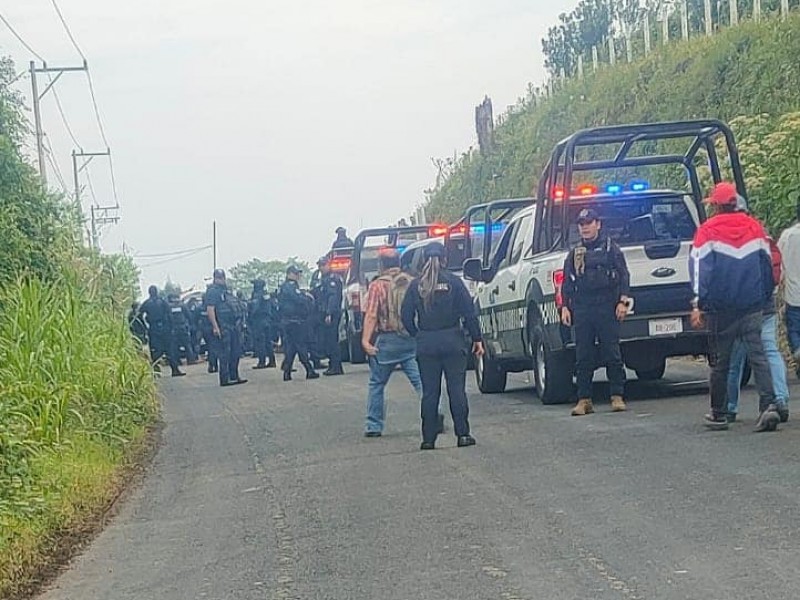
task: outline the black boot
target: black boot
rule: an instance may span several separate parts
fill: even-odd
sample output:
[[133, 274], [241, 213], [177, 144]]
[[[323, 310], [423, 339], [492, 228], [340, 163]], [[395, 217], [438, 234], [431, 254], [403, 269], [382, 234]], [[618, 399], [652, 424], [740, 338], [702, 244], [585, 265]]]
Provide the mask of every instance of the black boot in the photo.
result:
[[186, 375], [187, 374], [183, 372], [176, 368], [172, 370], [172, 377], [181, 377]]
[[286, 382], [291, 381], [292, 379], [291, 371], [284, 371], [283, 374], [283, 381]]
[[277, 368], [277, 365], [275, 359], [273, 358], [267, 363], [266, 368], [270, 369]]
[[266, 363], [259, 363], [252, 368], [256, 370], [262, 369], [266, 369], [267, 367]]
[[315, 379], [319, 379], [320, 375], [314, 370], [307, 370], [306, 379], [310, 380]]

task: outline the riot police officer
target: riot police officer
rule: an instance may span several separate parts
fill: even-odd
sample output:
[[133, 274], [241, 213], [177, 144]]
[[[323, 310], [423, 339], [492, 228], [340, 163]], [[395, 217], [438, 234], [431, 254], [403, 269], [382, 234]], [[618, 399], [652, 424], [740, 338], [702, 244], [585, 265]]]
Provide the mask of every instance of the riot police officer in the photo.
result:
[[216, 344], [213, 343], [213, 329], [210, 321], [208, 317], [207, 294], [209, 287], [206, 293], [202, 295], [199, 317], [199, 329], [206, 346], [208, 367], [208, 373], [218, 373], [219, 367], [218, 358], [216, 352]]
[[321, 320], [321, 338], [320, 353], [329, 357], [329, 368], [323, 374], [327, 376], [335, 376], [344, 374], [342, 367], [341, 352], [339, 342], [339, 325], [342, 313], [343, 283], [340, 277], [331, 271], [329, 257], [322, 257], [318, 262], [322, 274], [318, 296], [318, 310]]
[[596, 365], [595, 340], [599, 346], [600, 365], [605, 366], [610, 384], [612, 407], [613, 412], [625, 411], [624, 392], [625, 374], [619, 341], [621, 323], [627, 314], [630, 277], [624, 255], [618, 245], [602, 232], [602, 224], [595, 209], [588, 208], [580, 210], [577, 220], [581, 238], [580, 244], [569, 252], [564, 265], [564, 280], [562, 291], [565, 305], [561, 308], [561, 320], [564, 325], [573, 327], [576, 349], [576, 366], [578, 402], [572, 411], [572, 416], [581, 416], [595, 412], [592, 401], [592, 380]]
[[285, 357], [283, 363], [283, 381], [290, 381], [295, 357], [298, 357], [305, 369], [307, 379], [316, 379], [320, 377], [309, 360], [308, 341], [308, 328], [307, 323], [313, 307], [313, 299], [299, 288], [299, 281], [302, 271], [293, 265], [286, 270], [286, 280], [280, 287], [278, 298], [280, 310], [284, 351]]
[[242, 346], [240, 329], [237, 321], [241, 321], [241, 309], [236, 297], [227, 290], [225, 270], [216, 269], [213, 275], [213, 283], [206, 294], [206, 302], [208, 309], [208, 317], [212, 327], [212, 337], [211, 342], [215, 347], [219, 363], [219, 379], [221, 387], [240, 384], [248, 382], [239, 376], [238, 369]]
[[[248, 309], [248, 327], [251, 337], [254, 355], [258, 361], [253, 369], [263, 369], [275, 366], [274, 352], [269, 352], [272, 348], [272, 342], [270, 334], [271, 306], [269, 297], [265, 290], [266, 282], [262, 279], [254, 279], [253, 284], [253, 290]], [[270, 364], [266, 363], [269, 356]]]
[[139, 310], [140, 304], [137, 302], [133, 302], [127, 318], [130, 332], [140, 343], [139, 350], [141, 346], [147, 343], [147, 329], [145, 324], [139, 315]]
[[323, 304], [322, 291], [322, 259], [317, 263], [318, 267], [318, 271], [313, 274], [310, 286], [310, 291], [313, 301], [313, 309], [310, 314], [307, 322], [308, 330], [307, 335], [309, 355], [312, 364], [316, 370], [321, 370], [327, 368], [322, 362], [327, 356], [325, 349], [324, 336], [324, 330], [325, 310]]
[[159, 372], [158, 361], [167, 353], [173, 377], [177, 377], [185, 375], [179, 368], [170, 351], [171, 337], [171, 331], [170, 308], [168, 304], [159, 294], [158, 288], [153, 285], [148, 290], [149, 298], [139, 307], [139, 316], [144, 319], [147, 325], [151, 357], [155, 370]]
[[332, 245], [332, 249], [336, 249], [351, 248], [354, 246], [354, 242], [347, 235], [347, 230], [343, 227], [338, 227], [335, 232], [337, 237], [336, 238]]
[[440, 401], [442, 374], [446, 380], [451, 410], [458, 447], [474, 446], [476, 441], [470, 434], [468, 402], [465, 389], [468, 354], [462, 327], [466, 326], [472, 341], [472, 352], [477, 356], [483, 355], [484, 351], [478, 319], [472, 299], [462, 280], [446, 269], [446, 250], [443, 244], [434, 241], [424, 249], [425, 264], [420, 277], [411, 283], [402, 303], [402, 323], [408, 333], [417, 338], [417, 354], [422, 384], [422, 450], [433, 450], [441, 427], [438, 409]]
[[168, 296], [168, 302], [170, 309], [171, 340], [170, 347], [171, 361], [179, 365], [181, 361], [181, 346], [186, 352], [187, 364], [195, 364], [196, 358], [190, 335], [190, 324], [191, 316], [187, 308], [175, 293]]

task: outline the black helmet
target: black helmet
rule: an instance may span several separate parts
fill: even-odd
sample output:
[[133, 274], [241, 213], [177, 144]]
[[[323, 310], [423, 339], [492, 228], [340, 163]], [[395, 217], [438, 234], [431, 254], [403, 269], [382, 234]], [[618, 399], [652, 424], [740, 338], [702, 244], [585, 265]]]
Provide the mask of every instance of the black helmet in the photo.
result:
[[439, 242], [433, 242], [425, 246], [424, 251], [424, 258], [427, 260], [432, 258], [437, 257], [441, 259], [445, 258], [446, 254], [446, 250], [444, 245]]
[[265, 288], [266, 284], [265, 280], [261, 278], [257, 278], [251, 281], [255, 289], [263, 290]]

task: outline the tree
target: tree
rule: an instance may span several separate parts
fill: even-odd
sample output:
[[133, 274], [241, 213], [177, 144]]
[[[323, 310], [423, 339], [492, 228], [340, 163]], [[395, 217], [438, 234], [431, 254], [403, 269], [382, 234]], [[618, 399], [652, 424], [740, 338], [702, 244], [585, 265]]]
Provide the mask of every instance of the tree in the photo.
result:
[[266, 282], [268, 290], [275, 290], [285, 280], [286, 270], [290, 265], [295, 265], [303, 271], [304, 279], [308, 279], [311, 270], [309, 265], [295, 257], [291, 257], [284, 261], [276, 260], [264, 261], [258, 258], [254, 258], [244, 263], [240, 263], [231, 268], [227, 274], [228, 287], [235, 292], [241, 291], [248, 295], [252, 290], [252, 280], [260, 278]]

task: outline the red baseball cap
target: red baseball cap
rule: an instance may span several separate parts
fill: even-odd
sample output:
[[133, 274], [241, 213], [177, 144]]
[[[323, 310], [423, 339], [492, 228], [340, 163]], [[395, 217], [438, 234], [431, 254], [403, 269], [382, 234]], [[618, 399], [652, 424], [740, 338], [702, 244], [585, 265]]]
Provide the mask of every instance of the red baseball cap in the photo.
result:
[[738, 197], [738, 192], [735, 185], [730, 182], [721, 182], [716, 184], [706, 202], [713, 205], [721, 205], [736, 204]]

